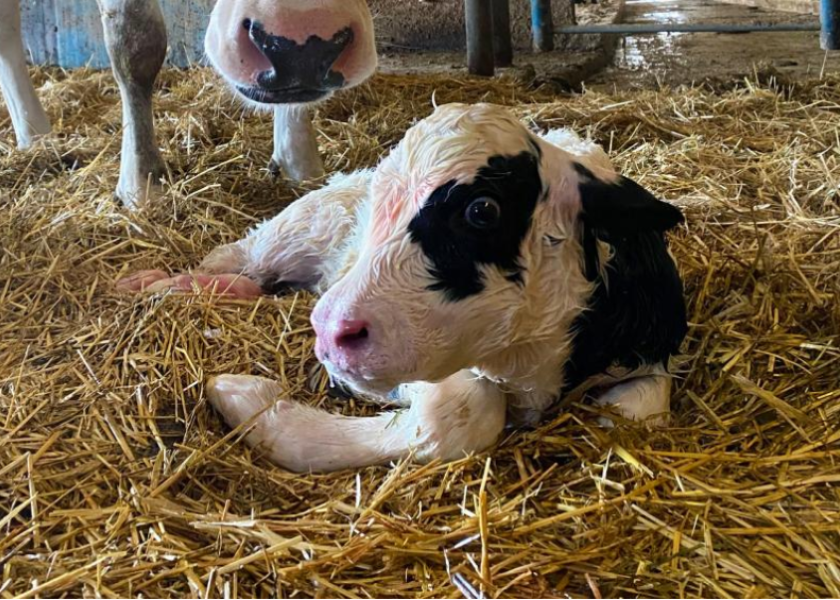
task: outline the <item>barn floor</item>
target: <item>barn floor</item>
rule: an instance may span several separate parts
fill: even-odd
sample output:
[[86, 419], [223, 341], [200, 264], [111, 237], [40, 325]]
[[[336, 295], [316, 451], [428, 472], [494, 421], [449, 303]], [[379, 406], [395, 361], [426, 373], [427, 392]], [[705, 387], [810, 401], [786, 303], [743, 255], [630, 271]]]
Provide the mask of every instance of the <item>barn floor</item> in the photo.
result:
[[[624, 88], [700, 83], [707, 80], [720, 82], [752, 76], [756, 70], [772, 69], [789, 77], [818, 77], [822, 72], [836, 73], [840, 67], [840, 52], [826, 52], [820, 49], [819, 32], [755, 32], [738, 34], [692, 33], [665, 33], [627, 36], [619, 42], [611, 66], [587, 80], [588, 85]], [[626, 0], [623, 22], [645, 24], [668, 23], [691, 24], [799, 23], [819, 21], [817, 16], [769, 10], [711, 0]]]
[[[789, 78], [811, 78], [840, 71], [840, 52], [821, 51], [818, 32], [755, 32], [732, 34], [697, 33], [666, 33], [622, 36], [614, 39], [614, 50], [605, 53], [603, 41], [609, 36], [557, 36], [558, 51], [536, 55], [520, 51], [515, 54], [513, 68], [500, 71], [521, 79], [552, 83], [559, 89], [583, 87], [600, 90], [633, 89], [710, 83], [718, 85], [774, 72]], [[619, 5], [622, 13], [621, 22], [632, 24], [700, 24], [799, 23], [816, 21], [819, 17], [708, 0], [599, 0], [598, 5], [583, 5], [576, 8], [579, 23], [608, 25], [617, 20]], [[465, 74], [466, 70], [463, 52], [395, 52], [386, 45], [382, 47], [380, 67], [384, 72], [411, 73]]]
[[537, 431], [511, 431], [494, 451], [447, 465], [398, 464], [324, 476], [294, 475], [274, 467], [244, 446], [206, 405], [202, 384], [211, 373], [258, 373], [283, 379], [293, 399], [361, 415], [372, 408], [326, 398], [307, 318], [313, 299], [305, 294], [248, 302], [193, 296], [121, 296], [112, 288], [115, 278], [140, 268], [187, 269], [218, 243], [232, 241], [257, 220], [274, 213], [302, 193], [267, 174], [271, 129], [268, 117], [242, 112], [206, 71], [166, 71], [158, 100], [161, 141], [174, 181], [156, 207], [131, 215], [114, 204], [120, 117], [115, 86], [108, 73], [38, 74], [38, 83], [59, 134], [31, 152], [14, 152], [7, 113], [0, 111], [0, 597], [475, 597], [482, 587], [487, 597], [840, 597], [840, 134], [840, 79], [752, 82], [722, 91], [628, 92], [561, 98], [505, 80], [491, 82], [452, 76], [384, 76], [323, 106], [317, 123], [330, 170], [370, 166], [436, 98], [437, 102], [485, 100], [505, 104], [539, 126], [570, 125], [608, 145], [623, 171], [686, 209], [689, 221], [672, 242], [687, 284], [691, 323], [670, 428], [650, 433], [630, 425], [606, 432], [588, 406], [563, 406]]

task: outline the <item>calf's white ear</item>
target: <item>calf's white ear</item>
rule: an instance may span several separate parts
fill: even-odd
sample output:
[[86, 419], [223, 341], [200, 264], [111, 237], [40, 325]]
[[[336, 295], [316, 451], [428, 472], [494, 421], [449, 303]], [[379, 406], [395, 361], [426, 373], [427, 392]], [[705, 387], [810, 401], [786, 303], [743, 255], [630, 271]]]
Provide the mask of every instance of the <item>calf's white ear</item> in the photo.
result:
[[647, 231], [656, 231], [663, 232], [673, 228], [684, 221], [682, 213], [677, 207], [657, 199], [651, 193], [629, 178], [620, 176], [614, 181], [605, 181], [597, 178], [587, 167], [575, 162], [574, 167], [580, 177], [579, 186], [582, 213], [581, 217], [588, 226], [618, 235], [624, 235]]

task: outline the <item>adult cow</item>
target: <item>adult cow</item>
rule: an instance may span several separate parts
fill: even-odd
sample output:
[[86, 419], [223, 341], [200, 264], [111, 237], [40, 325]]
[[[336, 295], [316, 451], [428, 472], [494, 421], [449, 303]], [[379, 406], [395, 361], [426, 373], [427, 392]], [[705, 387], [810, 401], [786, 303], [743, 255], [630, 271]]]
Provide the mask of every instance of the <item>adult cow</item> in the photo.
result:
[[[309, 110], [311, 104], [330, 96], [334, 91], [361, 83], [373, 73], [377, 62], [372, 17], [365, 0], [218, 0], [211, 14], [205, 40], [206, 54], [211, 64], [240, 96], [252, 105], [274, 109], [274, 150], [270, 168], [282, 170], [295, 181], [315, 177], [323, 173]], [[129, 207], [146, 198], [146, 190], [166, 172], [156, 143], [152, 110], [153, 85], [163, 63], [167, 45], [166, 28], [158, 0], [98, 0], [108, 53], [120, 92], [123, 109], [123, 133], [121, 166], [117, 194]], [[21, 34], [19, 0], [0, 0], [0, 86], [9, 109], [20, 149], [30, 146], [35, 138], [50, 132], [51, 124], [36, 95], [27, 70]]]

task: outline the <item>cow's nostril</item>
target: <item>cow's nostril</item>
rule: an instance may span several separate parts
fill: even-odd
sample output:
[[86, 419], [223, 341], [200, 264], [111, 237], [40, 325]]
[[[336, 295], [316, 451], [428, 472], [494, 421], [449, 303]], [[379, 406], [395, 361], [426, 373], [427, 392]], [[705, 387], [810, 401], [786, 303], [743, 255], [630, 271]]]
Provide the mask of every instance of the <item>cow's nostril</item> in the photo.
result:
[[348, 320], [340, 322], [337, 334], [335, 338], [335, 344], [338, 348], [347, 349], [357, 348], [364, 345], [370, 337], [369, 330], [369, 326], [366, 322], [359, 320]]
[[242, 22], [242, 26], [246, 31], [250, 31], [252, 24], [252, 23], [251, 19], [247, 18], [245, 18]]

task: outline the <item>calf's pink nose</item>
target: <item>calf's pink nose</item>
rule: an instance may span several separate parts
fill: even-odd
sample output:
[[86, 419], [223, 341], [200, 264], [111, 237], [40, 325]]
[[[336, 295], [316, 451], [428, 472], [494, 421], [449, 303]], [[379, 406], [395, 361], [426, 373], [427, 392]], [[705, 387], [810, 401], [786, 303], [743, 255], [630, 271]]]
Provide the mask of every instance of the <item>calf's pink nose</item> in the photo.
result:
[[336, 348], [342, 350], [357, 350], [364, 346], [368, 343], [370, 336], [370, 326], [368, 322], [358, 319], [341, 319], [337, 325], [333, 342]]

